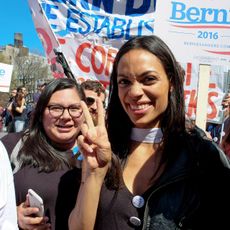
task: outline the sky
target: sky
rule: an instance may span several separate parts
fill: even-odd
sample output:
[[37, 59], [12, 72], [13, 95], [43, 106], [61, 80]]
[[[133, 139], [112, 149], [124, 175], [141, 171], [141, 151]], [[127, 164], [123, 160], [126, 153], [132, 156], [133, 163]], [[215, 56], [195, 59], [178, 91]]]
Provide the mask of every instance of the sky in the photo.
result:
[[30, 11], [29, 6], [27, 0], [0, 0], [0, 46], [3, 46], [14, 43], [14, 33], [23, 33], [23, 38], [24, 46], [29, 48], [30, 52], [33, 51], [37, 51], [44, 56], [44, 50], [41, 42], [37, 34]]

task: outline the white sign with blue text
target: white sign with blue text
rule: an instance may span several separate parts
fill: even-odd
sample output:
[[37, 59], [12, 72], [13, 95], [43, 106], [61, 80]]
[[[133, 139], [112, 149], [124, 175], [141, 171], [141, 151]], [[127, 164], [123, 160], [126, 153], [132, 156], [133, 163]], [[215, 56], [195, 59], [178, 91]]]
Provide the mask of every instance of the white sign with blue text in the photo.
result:
[[[109, 84], [109, 78], [112, 68], [113, 61], [117, 51], [124, 42], [134, 36], [149, 35], [154, 33], [154, 26], [155, 0], [91, 0], [87, 1], [83, 0], [28, 0], [32, 13], [36, 29], [44, 44], [49, 63], [55, 64], [53, 50], [57, 45], [52, 39], [54, 35], [58, 43], [58, 47], [66, 58], [69, 65], [77, 80], [82, 82], [88, 78], [100, 80], [106, 88]], [[42, 26], [42, 21], [46, 22], [49, 26]]]
[[13, 65], [3, 64], [5, 63], [0, 63], [0, 92], [9, 92], [9, 91], [11, 80], [12, 75]]
[[202, 64], [226, 65], [230, 66], [230, 0], [207, 0], [203, 1], [197, 0], [165, 0], [163, 1], [157, 1], [156, 9], [155, 34], [161, 37], [169, 46], [173, 51], [177, 58], [181, 62], [196, 62]]

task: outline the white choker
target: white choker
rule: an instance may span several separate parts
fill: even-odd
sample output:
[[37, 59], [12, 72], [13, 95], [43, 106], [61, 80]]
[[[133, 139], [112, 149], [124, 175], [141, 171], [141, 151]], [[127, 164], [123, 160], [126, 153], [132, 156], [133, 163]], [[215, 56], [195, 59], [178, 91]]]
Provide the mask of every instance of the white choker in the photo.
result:
[[160, 143], [162, 141], [163, 135], [161, 128], [141, 129], [143, 128], [132, 128], [131, 135], [130, 139], [134, 141], [149, 143]]

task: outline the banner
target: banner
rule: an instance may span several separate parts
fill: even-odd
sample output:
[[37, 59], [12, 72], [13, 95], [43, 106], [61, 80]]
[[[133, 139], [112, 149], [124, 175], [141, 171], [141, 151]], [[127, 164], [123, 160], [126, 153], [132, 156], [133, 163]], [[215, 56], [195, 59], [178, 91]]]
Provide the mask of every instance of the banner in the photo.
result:
[[151, 0], [133, 1], [135, 0], [124, 1], [104, 0], [98, 1], [54, 0], [29, 0], [29, 4], [31, 9], [36, 29], [42, 39], [46, 49], [46, 53], [50, 62], [54, 63], [53, 57], [54, 55], [53, 49], [56, 48], [64, 54], [73, 73], [78, 81], [89, 79], [99, 79], [106, 87], [108, 84], [113, 61], [119, 47], [127, 40], [133, 36], [142, 35], [153, 34], [154, 30], [154, 21], [155, 1]]
[[34, 22], [35, 28], [45, 50], [46, 55], [48, 64], [51, 66], [51, 70], [55, 78], [60, 78], [64, 77], [64, 75], [63, 70], [61, 66], [56, 60], [56, 56], [53, 50], [54, 48], [58, 48], [59, 44], [56, 38], [53, 33], [51, 28], [47, 21], [40, 4], [37, 0], [28, 0], [29, 5], [31, 10], [32, 17]]
[[195, 119], [198, 75], [198, 68], [199, 64], [208, 64], [213, 65], [210, 79], [209, 90], [209, 99], [207, 111], [208, 120], [219, 123], [221, 122], [221, 103], [225, 90], [224, 81], [224, 76], [228, 71], [228, 67], [230, 63], [230, 45], [228, 42], [230, 35], [230, 18], [229, 7], [230, 3], [225, 0], [208, 0], [204, 1], [192, 0], [177, 1], [131, 0], [53, 0], [28, 0], [31, 10], [36, 29], [40, 37], [45, 48], [48, 61], [51, 65], [55, 77], [64, 77], [62, 67], [57, 62], [55, 58], [54, 48], [63, 53], [77, 81], [81, 82], [87, 79], [99, 80], [108, 89], [110, 75], [114, 59], [118, 50], [122, 44], [133, 36], [157, 34], [169, 45], [178, 60], [186, 70], [185, 91], [186, 112], [188, 117]]
[[13, 66], [14, 65], [3, 64], [5, 63], [0, 63], [0, 91], [3, 92], [9, 92], [10, 85], [12, 76]]
[[157, 1], [156, 11], [155, 34], [159, 36], [169, 45], [179, 62], [186, 62], [215, 65], [225, 65], [230, 66], [230, 4], [230, 0], [207, 0], [203, 1], [197, 0], [167, 0], [161, 1]]
[[[222, 123], [223, 119], [222, 100], [229, 87], [227, 81], [230, 76], [228, 76], [228, 67], [224, 66], [220, 66], [212, 65], [211, 70], [209, 83], [208, 98], [207, 117], [207, 121], [215, 123]], [[186, 114], [189, 119], [195, 120], [196, 114], [197, 97], [198, 85], [199, 65], [190, 63], [181, 63], [181, 64], [185, 71], [184, 89], [184, 93], [186, 108]]]

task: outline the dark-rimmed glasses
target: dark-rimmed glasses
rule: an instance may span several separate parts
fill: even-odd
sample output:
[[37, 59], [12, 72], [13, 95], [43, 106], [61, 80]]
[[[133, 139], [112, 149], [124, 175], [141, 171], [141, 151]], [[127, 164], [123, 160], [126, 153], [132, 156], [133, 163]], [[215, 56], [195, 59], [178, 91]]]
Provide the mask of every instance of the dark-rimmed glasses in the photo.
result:
[[89, 106], [93, 105], [95, 102], [95, 98], [91, 97], [86, 97], [86, 104]]
[[64, 112], [65, 109], [67, 109], [69, 114], [72, 118], [78, 118], [80, 117], [82, 113], [82, 109], [80, 105], [80, 104], [78, 105], [72, 105], [68, 107], [66, 107], [59, 105], [50, 105], [46, 107], [50, 110], [49, 111], [50, 115], [54, 118], [58, 118], [62, 116]]
[[[96, 99], [92, 97], [86, 97], [86, 102], [87, 106], [90, 106], [94, 104]], [[103, 107], [105, 108], [105, 101], [101, 102], [103, 103]]]

